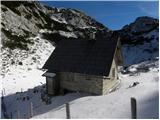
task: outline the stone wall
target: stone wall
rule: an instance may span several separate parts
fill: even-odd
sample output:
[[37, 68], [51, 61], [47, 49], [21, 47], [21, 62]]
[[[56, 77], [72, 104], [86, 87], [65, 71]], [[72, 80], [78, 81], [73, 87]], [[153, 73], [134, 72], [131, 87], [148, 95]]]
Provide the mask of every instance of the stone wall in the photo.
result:
[[64, 72], [59, 73], [58, 79], [60, 80], [60, 87], [61, 89], [65, 89], [73, 91], [81, 91], [96, 94], [100, 94], [100, 95], [109, 93], [111, 91], [115, 89], [119, 84], [118, 76], [118, 72], [116, 63], [115, 58], [112, 63], [111, 70], [108, 77], [103, 76], [89, 75], [82, 74], [78, 73], [74, 73]]
[[113, 90], [119, 85], [118, 74], [117, 64], [118, 64], [114, 56], [114, 59], [112, 63], [111, 68], [109, 75], [110, 76], [100, 76], [84, 74], [77, 73], [65, 72], [61, 72], [57, 74], [57, 79], [59, 79], [60, 83], [60, 87], [62, 90], [65, 89], [72, 91], [81, 91], [96, 94], [103, 95], [101, 94], [106, 94]]
[[59, 75], [60, 83], [60, 87], [63, 89], [67, 89], [73, 91], [80, 91], [96, 94], [102, 94], [103, 82], [103, 76], [87, 75], [82, 74], [78, 73], [71, 73], [65, 72], [61, 72]]

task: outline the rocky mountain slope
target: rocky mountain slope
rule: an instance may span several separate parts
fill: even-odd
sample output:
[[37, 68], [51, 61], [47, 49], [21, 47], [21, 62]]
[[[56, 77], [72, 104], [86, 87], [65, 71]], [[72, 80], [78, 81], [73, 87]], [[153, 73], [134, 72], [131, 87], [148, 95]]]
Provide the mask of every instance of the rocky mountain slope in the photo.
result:
[[[109, 29], [84, 13], [80, 11], [73, 9], [57, 8], [53, 8], [43, 5], [38, 2], [30, 1], [13, 1], [1, 1], [1, 7], [2, 11], [1, 14], [2, 18], [1, 25], [1, 48], [0, 57], [1, 55], [0, 66], [1, 70], [0, 74], [3, 80], [2, 84], [7, 87], [6, 80], [14, 83], [15, 79], [19, 79], [19, 81], [29, 81], [27, 76], [32, 76], [33, 72], [35, 76], [40, 76], [44, 72], [39, 70], [53, 51], [55, 47], [59, 40], [64, 39], [75, 38], [75, 40], [78, 38], [85, 38], [90, 39], [95, 38], [99, 35], [100, 36], [104, 36], [113, 32]], [[159, 48], [158, 47], [159, 32], [158, 27], [159, 23], [158, 20], [150, 17], [139, 17], [132, 23], [123, 27], [122, 29], [117, 31], [121, 37], [122, 47], [124, 58], [124, 66], [128, 66], [142, 61], [158, 57]], [[37, 77], [33, 79], [36, 81], [45, 81], [45, 78]], [[16, 86], [12, 85], [16, 91]], [[14, 91], [10, 90], [9, 93]], [[27, 75], [26, 73], [31, 73]], [[30, 83], [32, 88], [32, 84]]]
[[[67, 9], [63, 8], [61, 9], [57, 8], [53, 8], [43, 5], [38, 2], [30, 1], [2, 1], [1, 4], [2, 14], [1, 31], [2, 40], [1, 44], [2, 50], [1, 48], [2, 64], [2, 69], [1, 75], [5, 75], [6, 72], [10, 70], [10, 65], [24, 65], [23, 62], [30, 54], [34, 54], [34, 56], [28, 64], [37, 64], [37, 60], [42, 58], [36, 51], [43, 51], [45, 44], [50, 44], [50, 43], [54, 46], [58, 43], [58, 41], [62, 39], [75, 38], [83, 38], [92, 39], [94, 33], [101, 34], [105, 34], [111, 31], [103, 25], [92, 18], [88, 16], [84, 13], [74, 9]], [[49, 50], [48, 56], [52, 52], [54, 47]], [[45, 42], [43, 39], [49, 40]]]
[[143, 17], [139, 17], [132, 23], [123, 27], [122, 29], [118, 31], [121, 37], [122, 46], [123, 54], [126, 66], [141, 62], [146, 60], [154, 58], [159, 56], [159, 23], [158, 19], [156, 19], [149, 17], [145, 16]]
[[92, 18], [88, 16], [84, 13], [80, 11], [73, 9], [57, 8], [53, 8], [43, 5], [38, 2], [30, 1], [1, 1], [1, 10], [2, 10], [1, 14], [2, 18], [1, 25], [1, 35], [2, 39], [0, 46], [1, 46], [1, 50], [0, 54], [1, 58], [0, 65], [1, 70], [0, 75], [2, 82], [3, 87], [6, 88], [6, 94], [14, 93], [21, 90], [17, 85], [27, 89], [29, 87], [24, 87], [27, 85], [31, 88], [38, 84], [44, 83], [46, 79], [40, 76], [44, 73], [40, 69], [53, 51], [55, 47], [55, 44], [58, 44], [58, 41], [62, 39], [75, 38], [83, 38], [92, 39], [94, 36], [94, 34], [99, 34], [104, 36], [111, 31], [103, 25]]
[[[44, 37], [48, 38], [50, 40], [57, 41], [63, 38], [62, 37], [66, 38], [70, 37], [75, 38], [90, 38], [90, 33], [92, 32], [96, 32], [99, 30], [109, 31], [108, 30], [107, 28], [90, 17], [81, 12], [77, 10], [71, 9], [61, 9], [48, 7], [43, 5], [38, 2], [29, 1], [27, 2], [20, 1], [16, 2], [17, 1], [12, 2], [8, 1], [2, 1], [2, 24], [1, 22], [2, 28], [2, 42], [4, 47], [8, 47], [12, 49], [19, 48], [27, 50], [28, 48], [27, 44], [33, 44], [33, 41], [27, 40], [26, 38], [37, 35], [40, 31], [42, 28]], [[47, 37], [52, 34], [52, 37]]]

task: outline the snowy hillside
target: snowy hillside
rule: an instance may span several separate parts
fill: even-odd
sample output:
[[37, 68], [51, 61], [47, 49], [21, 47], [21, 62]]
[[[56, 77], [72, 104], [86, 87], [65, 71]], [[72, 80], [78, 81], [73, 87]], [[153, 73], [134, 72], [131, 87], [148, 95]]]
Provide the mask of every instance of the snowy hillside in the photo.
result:
[[[63, 96], [56, 96], [51, 99], [51, 104], [48, 105], [44, 102], [42, 102], [40, 92], [44, 90], [44, 88], [40, 86], [29, 90], [25, 92], [13, 94], [5, 97], [4, 100], [6, 104], [7, 110], [8, 113], [12, 112], [13, 116], [11, 117], [16, 118], [16, 110], [20, 110], [21, 118], [28, 118], [28, 109], [31, 101], [33, 104], [34, 118], [66, 118], [65, 107], [65, 103], [68, 102], [70, 103], [71, 118], [127, 118], [131, 118], [130, 103], [130, 97], [136, 97], [137, 101], [138, 118], [158, 118], [158, 112], [159, 90], [158, 85], [159, 77], [158, 73], [159, 71], [158, 64], [158, 60], [151, 60], [153, 61], [148, 61], [137, 64], [131, 66], [127, 69], [125, 74], [120, 73], [121, 85], [117, 90], [107, 95], [99, 96], [95, 96], [85, 93], [73, 93], [67, 94]], [[39, 92], [35, 92], [36, 89]], [[148, 68], [147, 70], [146, 72], [146, 68]]]
[[34, 45], [30, 46], [28, 51], [17, 49], [11, 51], [8, 48], [2, 49], [2, 52], [0, 54], [2, 57], [2, 61], [1, 74], [0, 78], [1, 77], [3, 89], [5, 89], [5, 93], [4, 94], [6, 95], [18, 92], [22, 91], [26, 91], [28, 88], [32, 88], [38, 85], [45, 83], [45, 77], [44, 79], [41, 75], [45, 72], [39, 69], [41, 69], [48, 57], [53, 52], [54, 48], [52, 44], [46, 40], [40, 38], [39, 34], [37, 37], [31, 38], [29, 38], [35, 41]]
[[151, 41], [147, 42], [143, 42], [143, 44], [132, 45], [128, 44], [124, 44], [122, 48], [124, 60], [125, 60], [125, 65], [132, 65], [134, 63], [138, 63], [146, 60], [155, 58], [159, 56], [159, 46], [158, 41], [159, 43], [158, 39], [159, 41], [158, 36], [159, 38], [158, 32], [159, 34], [158, 29], [156, 30], [154, 30], [148, 33], [149, 34], [144, 34], [144, 38], [142, 39], [148, 39], [152, 37], [153, 37]]
[[45, 77], [40, 76], [46, 71], [41, 70], [42, 67], [55, 48], [59, 41], [63, 39], [69, 40], [71, 37], [76, 39], [81, 38], [91, 39], [94, 35], [104, 36], [114, 32], [84, 13], [74, 9], [58, 8], [45, 6], [36, 1], [20, 1], [10, 2], [2, 1], [1, 9], [2, 8], [1, 14], [2, 18], [1, 27], [2, 27], [1, 34], [1, 42], [0, 46], [1, 50], [0, 55], [2, 59], [0, 59], [0, 81], [2, 85], [1, 94], [3, 96], [1, 118], [17, 118], [17, 110], [20, 111], [20, 118], [28, 118], [28, 109], [31, 102], [33, 103], [34, 118], [66, 118], [64, 105], [66, 102], [70, 102], [71, 108], [71, 118], [130, 118], [130, 97], [136, 97], [138, 104], [138, 118], [158, 118], [158, 102], [159, 64], [158, 65], [159, 57], [158, 58], [159, 50], [159, 24], [157, 19], [146, 17], [142, 17], [138, 18], [132, 23], [123, 27], [122, 29], [118, 31], [121, 38], [124, 61], [124, 67], [119, 72], [121, 82], [121, 86], [115, 91], [107, 95], [101, 96], [95, 96], [85, 93], [70, 93], [63, 96], [62, 95], [49, 98], [49, 103], [44, 102], [41, 98], [45, 91]]
[[158, 57], [159, 55], [159, 24], [158, 19], [150, 18], [152, 17], [143, 16], [145, 17], [139, 17], [132, 23], [123, 27], [122, 29], [118, 31], [121, 37], [122, 47], [124, 59], [124, 66], [128, 66], [137, 63], [154, 58]]

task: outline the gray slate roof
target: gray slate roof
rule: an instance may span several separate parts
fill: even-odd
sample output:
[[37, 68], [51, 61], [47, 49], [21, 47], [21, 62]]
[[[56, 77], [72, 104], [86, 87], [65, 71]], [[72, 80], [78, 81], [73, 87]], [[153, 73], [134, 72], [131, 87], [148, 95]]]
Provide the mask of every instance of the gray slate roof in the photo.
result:
[[111, 66], [118, 39], [118, 36], [110, 36], [106, 38], [99, 38], [96, 40], [87, 40], [79, 39], [61, 40], [58, 44], [54, 51], [46, 62], [44, 66], [43, 65], [43, 69], [48, 69], [49, 72], [70, 72], [86, 74], [104, 76], [108, 76], [110, 71]]

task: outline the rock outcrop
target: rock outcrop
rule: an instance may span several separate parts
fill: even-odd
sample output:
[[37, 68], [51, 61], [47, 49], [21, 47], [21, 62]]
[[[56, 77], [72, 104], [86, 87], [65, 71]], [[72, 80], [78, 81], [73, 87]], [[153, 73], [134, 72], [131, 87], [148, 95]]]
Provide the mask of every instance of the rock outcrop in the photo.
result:
[[145, 16], [143, 17], [139, 17], [132, 23], [123, 27], [122, 29], [117, 31], [118, 32], [119, 32], [121, 39], [123, 52], [125, 63], [124, 65], [129, 65], [140, 62], [150, 59], [154, 59], [159, 56], [159, 23], [158, 19], [156, 19], [149, 17]]

